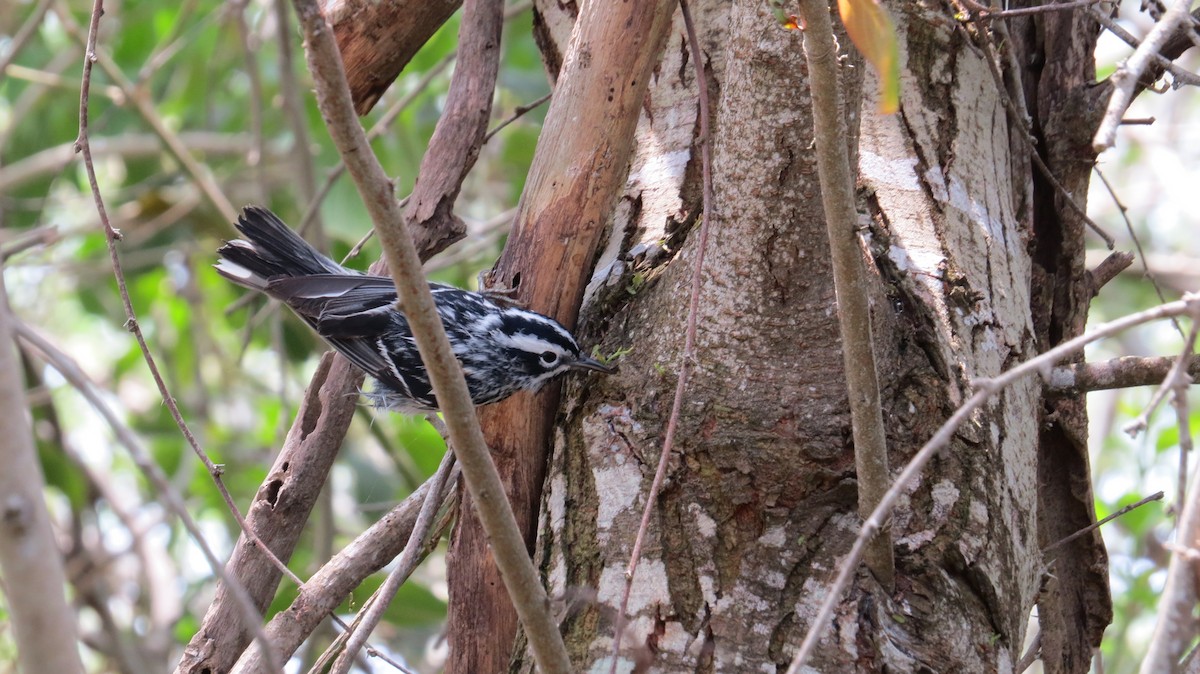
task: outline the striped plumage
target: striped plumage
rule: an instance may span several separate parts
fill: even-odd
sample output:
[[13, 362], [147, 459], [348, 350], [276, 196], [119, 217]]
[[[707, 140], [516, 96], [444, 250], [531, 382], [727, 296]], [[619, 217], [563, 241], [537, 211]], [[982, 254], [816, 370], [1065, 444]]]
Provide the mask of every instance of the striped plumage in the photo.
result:
[[[285, 303], [332, 346], [378, 382], [367, 395], [379, 406], [404, 411], [437, 410], [437, 403], [405, 317], [396, 306], [397, 294], [391, 278], [367, 275], [343, 267], [311, 247], [268, 209], [246, 206], [235, 225], [246, 239], [230, 241], [219, 250], [218, 272], [236, 284], [265, 293]], [[430, 288], [453, 350], [462, 365], [472, 400], [478, 405], [497, 402], [522, 389], [535, 390], [547, 381], [571, 369], [610, 371], [604, 365], [583, 355], [571, 334], [553, 319], [506, 303], [493, 301], [488, 295], [431, 282]]]

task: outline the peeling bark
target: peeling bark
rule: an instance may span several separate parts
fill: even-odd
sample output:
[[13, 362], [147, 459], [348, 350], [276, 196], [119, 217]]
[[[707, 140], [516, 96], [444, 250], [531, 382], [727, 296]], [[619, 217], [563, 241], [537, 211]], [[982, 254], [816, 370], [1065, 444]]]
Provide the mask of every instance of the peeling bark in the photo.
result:
[[[694, 77], [678, 16], [639, 120], [636, 153], [581, 315], [582, 339], [608, 352], [629, 347], [618, 376], [565, 385], [535, 551], [559, 613], [568, 648], [579, 671], [607, 671], [626, 564], [661, 444], [681, 350], [696, 217], [712, 216], [712, 246], [706, 259], [696, 370], [689, 384], [677, 443], [635, 581], [619, 671], [774, 671], [787, 665], [858, 527], [852, 444], [833, 289], [814, 162], [801, 33], [781, 30], [761, 2], [713, 0], [692, 5], [714, 91], [716, 214], [700, 214]], [[1087, 300], [1086, 276], [1074, 272], [1084, 233], [1052, 199], [1046, 202], [986, 63], [945, 7], [891, 3], [902, 48], [902, 113], [881, 118], [859, 79], [865, 66], [847, 54], [848, 144], [859, 165], [865, 248], [874, 274], [873, 321], [891, 464], [898, 469], [971, 392], [971, 380], [996, 374], [1048, 347], [1044, 327], [1053, 324], [1056, 341], [1074, 335]], [[890, 522], [897, 560], [896, 591], [890, 594], [861, 571], [811, 665], [818, 671], [1010, 671], [1021, 655], [1029, 613], [1043, 594], [1046, 532], [1090, 520], [1091, 505], [1080, 417], [1052, 418], [1038, 381], [1005, 390], [971, 421], [911, 489]], [[1107, 620], [1103, 550], [1085, 536], [1065, 613], [1087, 628], [1059, 651], [1053, 671], [1082, 671], [1074, 655]], [[573, 8], [539, 1], [537, 23], [551, 73]], [[1043, 420], [1072, 429], [1058, 447], [1075, 463], [1051, 482]], [[1056, 58], [1089, 51], [1091, 36], [1063, 27], [1055, 39]], [[1074, 300], [1047, 323], [1041, 311], [1047, 289]], [[1047, 287], [1040, 254], [1068, 261]], [[1087, 84], [1077, 76], [1056, 80], [1066, 96]], [[514, 670], [531, 671], [531, 661], [518, 650]], [[1034, 243], [1044, 228], [1057, 228], [1058, 238]], [[1082, 410], [1082, 398], [1069, 398], [1062, 409]]]

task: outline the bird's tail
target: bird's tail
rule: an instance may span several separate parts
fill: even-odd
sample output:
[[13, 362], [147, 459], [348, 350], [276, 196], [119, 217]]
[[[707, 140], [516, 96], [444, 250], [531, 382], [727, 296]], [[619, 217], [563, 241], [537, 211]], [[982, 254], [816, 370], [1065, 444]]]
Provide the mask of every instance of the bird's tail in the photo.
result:
[[214, 266], [220, 274], [234, 283], [250, 289], [266, 292], [271, 281], [275, 279], [347, 273], [346, 269], [319, 252], [286, 225], [272, 212], [262, 207], [246, 206], [234, 226], [247, 238], [228, 242], [218, 250], [221, 260]]

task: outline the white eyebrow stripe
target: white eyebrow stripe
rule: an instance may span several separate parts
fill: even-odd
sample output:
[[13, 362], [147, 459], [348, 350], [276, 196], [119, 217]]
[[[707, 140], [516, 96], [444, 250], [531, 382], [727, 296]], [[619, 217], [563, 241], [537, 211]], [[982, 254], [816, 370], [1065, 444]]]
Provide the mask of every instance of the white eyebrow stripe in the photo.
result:
[[531, 353], [539, 354], [545, 351], [550, 351], [562, 356], [567, 352], [559, 346], [540, 337], [521, 332], [511, 335], [497, 331], [493, 333], [493, 338], [501, 345]]

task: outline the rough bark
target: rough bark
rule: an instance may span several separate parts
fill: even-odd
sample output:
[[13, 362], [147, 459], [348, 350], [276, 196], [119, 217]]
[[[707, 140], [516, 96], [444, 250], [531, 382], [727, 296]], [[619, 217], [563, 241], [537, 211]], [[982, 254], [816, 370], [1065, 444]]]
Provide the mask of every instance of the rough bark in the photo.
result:
[[[1067, 192], [1083, 205], [1096, 155], [1090, 144], [1112, 87], [1095, 85], [1094, 50], [1100, 27], [1087, 12], [1052, 12], [1011, 26], [1018, 52], [1017, 62], [1031, 64], [1021, 75], [1024, 96], [1042, 157]], [[1107, 581], [1108, 559], [1099, 530], [1052, 551], [1046, 560], [1047, 581], [1038, 603], [1043, 665], [1048, 673], [1088, 672], [1094, 651], [1113, 615]], [[1031, 248], [1033, 265], [1033, 325], [1039, 351], [1044, 351], [1084, 332], [1091, 295], [1085, 263], [1085, 224], [1041, 174], [1033, 173]], [[1043, 548], [1095, 522], [1087, 439], [1087, 414], [1084, 396], [1049, 397], [1038, 410], [1039, 509], [1054, 515], [1039, 519], [1039, 539]], [[1081, 352], [1074, 361], [1084, 360]]]
[[[634, 3], [594, 3], [585, 8], [567, 55], [563, 76], [559, 79], [509, 241], [491, 276], [492, 284], [516, 289], [521, 303], [573, 327], [604, 222], [620, 189], [631, 147], [633, 128], [674, 7], [670, 0], [648, 0]], [[464, 507], [454, 533], [448, 558], [450, 602], [448, 632], [451, 652], [445, 671], [455, 673], [497, 672], [505, 668], [510, 660], [518, 623], [470, 500], [464, 493]], [[480, 419], [517, 520], [532, 547], [544, 473], [550, 429], [556, 410], [558, 385], [551, 385], [537, 395], [519, 394], [498, 405], [481, 408]]]
[[[620, 671], [769, 671], [786, 666], [856, 529], [854, 465], [832, 283], [816, 180], [800, 33], [781, 30], [761, 2], [712, 0], [693, 5], [714, 88], [716, 216], [705, 274], [696, 368], [687, 393], [680, 433], [634, 585]], [[1072, 262], [1054, 284], [1059, 294], [1087, 299], [1086, 276], [1073, 272], [1083, 229], [1059, 229], [1065, 207], [1053, 200], [1038, 208], [1039, 185], [984, 58], [945, 7], [892, 3], [902, 50], [902, 113], [882, 118], [856, 81], [864, 66], [850, 53], [845, 72], [850, 146], [861, 173], [860, 209], [869, 215], [868, 249], [875, 273], [873, 322], [892, 466], [900, 466], [971, 392], [971, 380], [994, 375], [1045, 348], [1037, 326], [1056, 324], [1055, 340], [1074, 334], [1062, 318], [1042, 324], [1041, 264], [1033, 238], [1044, 226], [1059, 233], [1042, 252]], [[698, 201], [695, 90], [682, 30], [675, 26], [639, 122], [637, 152], [583, 311], [583, 341], [602, 340], [604, 352], [631, 347], [618, 375], [582, 388], [568, 383], [549, 470], [536, 552], [562, 616], [568, 647], [579, 670], [607, 669], [623, 574], [665, 426], [681, 345]], [[890, 521], [897, 559], [896, 592], [888, 594], [863, 572], [848, 592], [813, 664], [817, 671], [1005, 671], [1021, 658], [1027, 618], [1042, 589], [1045, 522], [1067, 508], [1063, 529], [1090, 518], [1090, 492], [1076, 452], [1060, 483], [1046, 481], [1052, 466], [1038, 459], [1049, 444], [1038, 422], [1047, 419], [1040, 384], [1030, 380], [995, 397], [919, 480]], [[1073, 581], [1067, 614], [1092, 620], [1070, 649], [1086, 642], [1094, 625], [1103, 623], [1103, 555], [1084, 537], [1085, 568]], [[542, 42], [553, 41], [573, 9], [550, 2], [538, 3]], [[1064, 27], [1055, 39], [1053, 63], [1087, 47], [1089, 38]], [[1064, 96], [1086, 84], [1077, 77], [1057, 80]], [[1072, 452], [1086, 435], [1070, 419]], [[564, 46], [547, 47], [549, 68]]]

